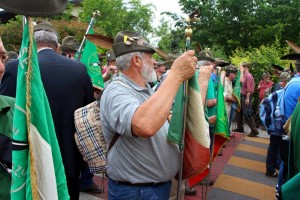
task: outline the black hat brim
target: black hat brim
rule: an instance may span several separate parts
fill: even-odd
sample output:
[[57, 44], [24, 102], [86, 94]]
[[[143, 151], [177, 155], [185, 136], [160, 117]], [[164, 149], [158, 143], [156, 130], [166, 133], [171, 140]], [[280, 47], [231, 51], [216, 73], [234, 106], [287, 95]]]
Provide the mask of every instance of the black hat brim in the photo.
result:
[[212, 62], [215, 62], [215, 59], [210, 57], [201, 56], [197, 57], [198, 59], [198, 61], [204, 60]]
[[217, 59], [215, 59], [215, 62], [216, 66], [223, 67], [230, 65], [230, 63], [223, 60]]
[[63, 46], [60, 46], [61, 51], [66, 52], [70, 51], [74, 51], [77, 52], [79, 48], [80, 47], [75, 48], [71, 48], [66, 46], [61, 45]]
[[282, 60], [300, 60], [300, 54], [298, 54], [292, 53], [294, 54], [289, 54], [285, 55], [280, 58]]
[[19, 1], [13, 0], [1, 0], [0, 3], [0, 7], [5, 10], [10, 12], [27, 16], [36, 17], [43, 17], [55, 15], [60, 13], [64, 11], [67, 6], [68, 2], [68, 0], [49, 0], [45, 1], [35, 0], [22, 0], [24, 1], [17, 0]]
[[281, 66], [276, 64], [272, 64], [273, 68], [278, 70], [283, 71], [284, 69], [285, 68]]
[[148, 44], [144, 45], [140, 45], [135, 43], [128, 45], [124, 43], [115, 43], [117, 44], [113, 44], [112, 48], [116, 58], [122, 55], [133, 52], [143, 52], [154, 53], [156, 52], [155, 48], [152, 45]]

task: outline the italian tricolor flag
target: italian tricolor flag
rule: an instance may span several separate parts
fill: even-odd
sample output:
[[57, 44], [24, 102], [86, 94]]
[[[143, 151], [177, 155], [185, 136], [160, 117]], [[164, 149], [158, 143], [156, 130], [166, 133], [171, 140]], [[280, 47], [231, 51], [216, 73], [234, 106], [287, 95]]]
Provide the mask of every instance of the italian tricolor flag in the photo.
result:
[[188, 96], [184, 96], [184, 88], [183, 83], [177, 93], [175, 99], [168, 135], [168, 140], [173, 143], [180, 144], [182, 139], [183, 122], [184, 103], [187, 102], [186, 118], [184, 144], [185, 145], [180, 148], [184, 148], [183, 169], [183, 174], [182, 178], [185, 179], [193, 176], [200, 173], [207, 168], [210, 158], [209, 146], [210, 146], [209, 130], [209, 126], [205, 116], [200, 89], [196, 73], [193, 77], [188, 80]]

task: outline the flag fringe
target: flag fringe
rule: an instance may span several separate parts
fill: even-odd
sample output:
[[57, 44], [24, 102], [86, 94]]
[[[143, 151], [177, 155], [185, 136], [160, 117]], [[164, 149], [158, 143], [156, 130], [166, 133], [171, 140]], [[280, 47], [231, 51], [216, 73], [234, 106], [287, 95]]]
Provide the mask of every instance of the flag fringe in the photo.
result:
[[27, 124], [28, 138], [30, 154], [30, 173], [31, 181], [32, 199], [34, 200], [38, 200], [37, 182], [36, 169], [34, 162], [33, 147], [30, 128], [31, 120], [31, 114], [30, 110], [31, 106], [31, 98], [32, 100], [31, 91], [31, 82], [33, 75], [32, 76], [33, 71], [32, 66], [32, 59], [31, 59], [34, 42], [33, 35], [33, 25], [32, 20], [29, 16], [27, 21], [29, 30], [29, 41], [28, 54], [28, 58], [27, 63], [28, 61], [28, 67], [26, 77], [26, 116]]

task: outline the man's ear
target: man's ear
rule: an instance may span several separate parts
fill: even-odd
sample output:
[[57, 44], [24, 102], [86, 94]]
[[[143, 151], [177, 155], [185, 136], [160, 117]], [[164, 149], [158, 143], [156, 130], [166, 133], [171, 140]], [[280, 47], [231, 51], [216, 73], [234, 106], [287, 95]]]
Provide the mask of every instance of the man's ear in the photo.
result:
[[134, 66], [136, 66], [140, 67], [142, 64], [142, 60], [139, 56], [135, 55], [133, 56], [131, 61]]

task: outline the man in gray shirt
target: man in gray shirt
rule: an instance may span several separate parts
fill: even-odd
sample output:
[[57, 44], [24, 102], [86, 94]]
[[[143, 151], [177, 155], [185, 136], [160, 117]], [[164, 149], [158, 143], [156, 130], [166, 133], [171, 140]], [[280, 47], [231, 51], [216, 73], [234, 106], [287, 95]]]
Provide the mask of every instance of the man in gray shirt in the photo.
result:
[[188, 51], [175, 60], [169, 73], [159, 90], [154, 93], [147, 83], [152, 74], [155, 73], [154, 68], [155, 60], [151, 57], [156, 50], [139, 34], [132, 31], [121, 31], [114, 38], [113, 50], [116, 57], [117, 66], [121, 72], [119, 78], [110, 84], [104, 91], [101, 101], [100, 116], [104, 135], [108, 146], [112, 142], [115, 135], [119, 134], [120, 136], [108, 153], [108, 158], [107, 173], [109, 177], [109, 199], [158, 199], [167, 200], [169, 196], [171, 184], [171, 179], [177, 174], [179, 167], [179, 152], [178, 145], [167, 143], [167, 136], [169, 124], [167, 120], [174, 99], [177, 91], [181, 83], [185, 80], [189, 79], [194, 73], [197, 59], [194, 55], [194, 51]]

